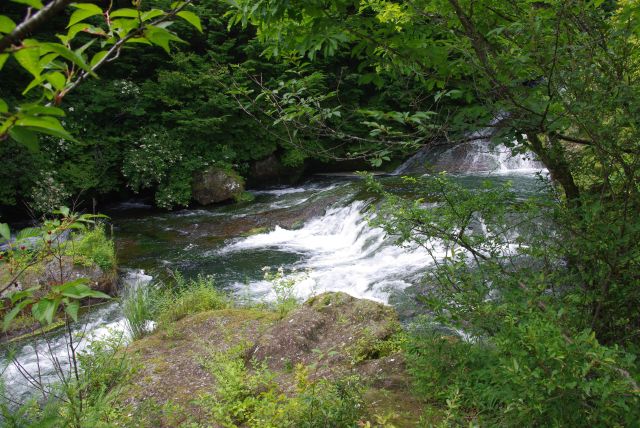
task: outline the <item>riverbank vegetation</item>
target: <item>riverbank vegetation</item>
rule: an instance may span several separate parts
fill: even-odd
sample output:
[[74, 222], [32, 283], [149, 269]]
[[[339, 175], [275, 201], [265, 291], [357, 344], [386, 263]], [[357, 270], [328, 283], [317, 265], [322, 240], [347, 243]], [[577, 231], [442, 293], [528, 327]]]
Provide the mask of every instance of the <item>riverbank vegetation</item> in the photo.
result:
[[[425, 248], [427, 272], [415, 285], [419, 316], [401, 327], [391, 308], [340, 294], [324, 294], [300, 303], [292, 291], [297, 280], [284, 269], [266, 277], [274, 284], [276, 307], [240, 307], [205, 278], [127, 290], [122, 304], [133, 343], [127, 348], [96, 342], [87, 355], [70, 358], [73, 369], [50, 407], [35, 401], [16, 415], [6, 404], [3, 413], [9, 424], [41, 424], [50, 417], [64, 425], [233, 426], [636, 426], [640, 417], [640, 218], [640, 48], [640, 3], [628, 0], [413, 0], [249, 0], [160, 3], [157, 10], [138, 0], [134, 9], [81, 3], [49, 15], [46, 26], [18, 34], [26, 3], [38, 10], [41, 2], [20, 0], [3, 7], [0, 17], [0, 69], [7, 82], [0, 89], [0, 156], [11, 160], [0, 172], [0, 204], [14, 207], [26, 201], [35, 212], [46, 212], [79, 193], [96, 201], [143, 193], [164, 209], [191, 205], [197, 177], [220, 175], [239, 196], [245, 184], [293, 181], [322, 160], [330, 168], [346, 165], [383, 167], [420, 147], [438, 143], [454, 145], [483, 137], [507, 148], [514, 155], [535, 156], [545, 168], [538, 195], [516, 194], [508, 183], [464, 186], [442, 173], [405, 178], [400, 189], [390, 189], [371, 177], [363, 177], [363, 190], [372, 196], [370, 224], [381, 228], [400, 245]], [[76, 320], [80, 298], [103, 297], [84, 282], [63, 280], [42, 295], [28, 287], [5, 298], [6, 326], [28, 309], [41, 324], [50, 324], [57, 312]], [[114, 268], [113, 247], [100, 226], [52, 247], [46, 236], [62, 237], [56, 228], [72, 216], [74, 225], [95, 220], [92, 216], [73, 216], [67, 210], [53, 229], [33, 229], [48, 247], [87, 266]], [[10, 243], [3, 264], [11, 275], [30, 265], [34, 250]], [[146, 43], [130, 56], [124, 42]], [[5, 223], [0, 230], [5, 242], [14, 239]], [[104, 79], [92, 79], [99, 65]]]

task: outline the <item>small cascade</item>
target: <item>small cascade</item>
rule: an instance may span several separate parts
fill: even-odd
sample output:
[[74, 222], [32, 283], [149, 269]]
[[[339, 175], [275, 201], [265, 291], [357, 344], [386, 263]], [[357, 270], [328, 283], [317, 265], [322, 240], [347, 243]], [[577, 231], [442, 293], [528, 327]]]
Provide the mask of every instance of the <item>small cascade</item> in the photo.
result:
[[[68, 377], [70, 373], [68, 336], [65, 331], [61, 329], [35, 337], [31, 343], [22, 343], [11, 360], [6, 359], [8, 355], [0, 356], [0, 362], [2, 374], [6, 389], [10, 391], [16, 401], [23, 400], [38, 393], [36, 382], [32, 379], [25, 377], [25, 373], [38, 378], [37, 382], [42, 384], [46, 388], [50, 385], [60, 381], [60, 369]], [[126, 341], [125, 323], [120, 309], [120, 305], [116, 302], [109, 302], [81, 316], [81, 322], [75, 325], [72, 332], [76, 352], [82, 352], [91, 342], [108, 336], [113, 332], [122, 332]], [[125, 273], [122, 279], [124, 287], [146, 286], [152, 279], [141, 270], [132, 270]]]
[[[293, 266], [298, 270], [309, 270], [308, 278], [296, 286], [300, 298], [305, 298], [312, 294], [327, 291], [343, 291], [355, 296], [386, 302], [390, 291], [401, 290], [411, 285], [413, 279], [429, 265], [430, 257], [426, 250], [417, 246], [409, 247], [401, 247], [394, 245], [394, 241], [388, 237], [382, 229], [370, 227], [363, 213], [367, 206], [366, 201], [357, 201], [344, 206], [335, 206], [328, 209], [325, 215], [309, 221], [301, 228], [296, 230], [289, 230], [278, 227], [273, 231], [238, 240], [222, 250], [226, 253], [266, 248], [276, 251], [300, 253], [303, 257], [301, 261]], [[258, 294], [267, 295], [272, 285], [265, 281], [255, 281], [247, 285], [249, 289]]]
[[503, 175], [512, 174], [532, 174], [544, 170], [542, 163], [536, 160], [535, 155], [530, 152], [522, 154], [513, 155], [511, 149], [502, 144], [492, 144], [489, 139], [482, 137], [478, 139], [453, 146], [447, 145], [428, 146], [422, 149], [395, 170], [393, 175], [433, 172], [446, 172], [462, 174], [469, 173], [482, 173]]

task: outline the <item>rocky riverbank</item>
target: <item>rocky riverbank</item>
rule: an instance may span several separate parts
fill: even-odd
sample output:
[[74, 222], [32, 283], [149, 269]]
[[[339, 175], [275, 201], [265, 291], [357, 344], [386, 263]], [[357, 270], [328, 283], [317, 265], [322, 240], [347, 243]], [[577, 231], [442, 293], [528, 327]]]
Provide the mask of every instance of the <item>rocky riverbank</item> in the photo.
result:
[[[180, 426], [187, 423], [222, 426], [229, 417], [239, 426], [255, 426], [256, 409], [268, 404], [288, 408], [302, 396], [308, 397], [309, 384], [329, 389], [349, 378], [350, 391], [342, 391], [347, 395], [359, 393], [355, 403], [360, 421], [364, 424], [382, 419], [395, 426], [414, 426], [422, 407], [409, 391], [410, 380], [406, 372], [401, 349], [403, 333], [394, 310], [388, 306], [364, 299], [357, 299], [344, 293], [325, 293], [308, 300], [298, 308], [283, 317], [267, 309], [245, 308], [215, 310], [192, 315], [131, 345], [128, 354], [136, 368], [120, 396], [120, 404], [136, 426]], [[230, 385], [229, 365], [244, 372], [243, 378], [254, 380], [240, 385]], [[235, 400], [232, 407], [244, 404], [250, 407], [234, 416], [227, 406], [223, 415], [219, 404], [231, 399]], [[242, 397], [228, 396], [235, 387], [243, 390]]]

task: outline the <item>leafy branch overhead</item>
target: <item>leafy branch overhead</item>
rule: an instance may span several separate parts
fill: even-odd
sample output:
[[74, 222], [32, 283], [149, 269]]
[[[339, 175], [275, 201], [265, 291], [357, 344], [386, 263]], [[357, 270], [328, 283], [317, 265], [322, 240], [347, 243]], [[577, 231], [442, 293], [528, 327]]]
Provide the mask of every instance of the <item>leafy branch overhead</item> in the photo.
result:
[[[58, 107], [68, 93], [89, 77], [97, 77], [96, 72], [104, 64], [117, 58], [124, 47], [135, 43], [159, 46], [169, 53], [172, 42], [184, 43], [170, 28], [176, 19], [183, 20], [202, 32], [200, 20], [196, 14], [188, 10], [192, 0], [173, 2], [168, 10], [145, 8], [142, 0], [134, 2], [136, 8], [103, 9], [94, 3], [72, 3], [68, 0], [52, 0], [45, 5], [39, 0], [10, 0], [25, 6], [25, 18], [18, 24], [8, 16], [0, 14], [0, 74], [8, 61], [14, 61], [33, 78], [21, 93], [28, 101], [11, 105], [0, 97], [0, 141], [11, 138], [32, 150], [38, 150], [38, 133], [74, 141], [59, 119], [66, 114]], [[72, 10], [64, 33], [56, 34], [58, 41], [43, 41], [33, 37], [39, 27], [68, 7]]]

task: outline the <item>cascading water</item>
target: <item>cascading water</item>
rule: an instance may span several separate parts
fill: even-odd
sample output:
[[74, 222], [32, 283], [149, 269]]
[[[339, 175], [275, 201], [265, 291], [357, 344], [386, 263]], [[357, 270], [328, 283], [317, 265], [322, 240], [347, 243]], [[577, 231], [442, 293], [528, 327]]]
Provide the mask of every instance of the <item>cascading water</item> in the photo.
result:
[[[250, 204], [181, 211], [173, 213], [153, 213], [138, 204], [123, 206], [113, 214], [121, 266], [128, 268], [123, 278], [124, 286], [144, 286], [152, 279], [139, 269], [159, 273], [170, 267], [191, 276], [201, 273], [214, 275], [219, 286], [244, 295], [247, 289], [254, 298], [272, 298], [271, 284], [263, 279], [262, 266], [295, 268], [299, 271], [308, 271], [307, 278], [297, 285], [297, 296], [301, 298], [325, 291], [342, 291], [352, 295], [387, 302], [392, 293], [400, 292], [416, 282], [432, 261], [427, 251], [420, 247], [399, 247], [381, 229], [370, 227], [365, 212], [371, 201], [359, 196], [361, 189], [356, 182], [332, 178], [295, 187], [271, 189], [255, 192], [256, 200]], [[395, 174], [423, 174], [425, 162], [451, 172], [468, 173], [460, 180], [473, 180], [472, 174], [479, 171], [500, 176], [495, 180], [512, 179], [528, 193], [532, 180], [525, 175], [542, 169], [541, 165], [530, 159], [513, 158], [506, 147], [491, 147], [487, 139], [481, 138], [468, 144], [466, 148], [431, 148], [422, 150], [396, 170]], [[67, 348], [63, 333], [51, 336], [47, 347], [39, 349], [39, 362], [32, 344], [25, 342], [18, 344], [14, 358], [20, 365], [13, 365], [5, 353], [3, 377], [10, 395], [17, 399], [34, 392], [18, 367], [36, 374], [40, 364], [40, 374], [49, 380], [56, 380], [52, 359], [62, 361], [66, 358]], [[119, 304], [111, 303], [84, 315], [76, 330], [87, 334], [86, 345], [89, 336], [98, 337], [112, 328], [123, 330], [124, 324]]]
[[[269, 248], [275, 251], [299, 253], [304, 256], [302, 260], [290, 267], [300, 270], [309, 270], [308, 278], [297, 286], [298, 297], [304, 298], [315, 292], [334, 291], [342, 291], [357, 297], [362, 297], [386, 302], [389, 292], [405, 289], [419, 272], [423, 271], [429, 262], [429, 256], [425, 249], [415, 246], [407, 248], [394, 245], [393, 240], [388, 238], [382, 229], [370, 227], [363, 213], [367, 205], [367, 201], [357, 201], [344, 206], [332, 206], [323, 216], [307, 222], [301, 229], [289, 230], [277, 227], [271, 232], [237, 240], [223, 249], [222, 253], [238, 252], [260, 248]], [[268, 281], [256, 281], [248, 284], [250, 290], [268, 295], [271, 285]]]
[[424, 173], [428, 171], [439, 172], [444, 171], [452, 173], [476, 174], [480, 173], [505, 175], [522, 174], [533, 174], [544, 170], [544, 166], [536, 159], [534, 154], [529, 152], [522, 154], [513, 155], [511, 149], [502, 144], [495, 145], [487, 138], [482, 137], [478, 139], [453, 146], [444, 145], [428, 146], [422, 149], [395, 170], [393, 175]]

